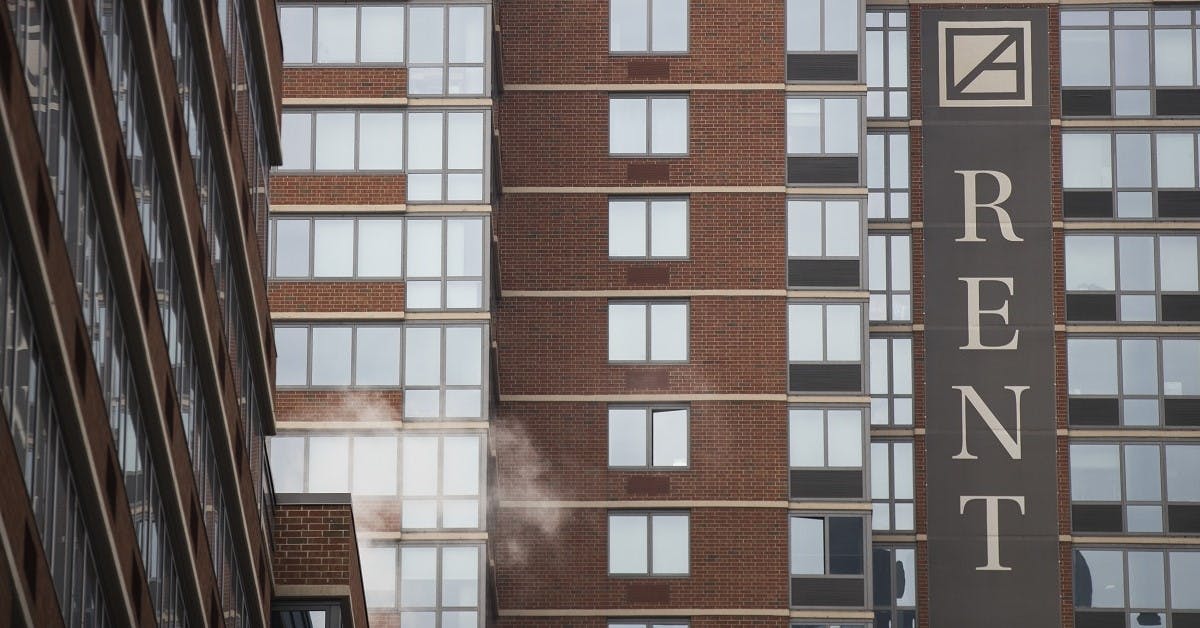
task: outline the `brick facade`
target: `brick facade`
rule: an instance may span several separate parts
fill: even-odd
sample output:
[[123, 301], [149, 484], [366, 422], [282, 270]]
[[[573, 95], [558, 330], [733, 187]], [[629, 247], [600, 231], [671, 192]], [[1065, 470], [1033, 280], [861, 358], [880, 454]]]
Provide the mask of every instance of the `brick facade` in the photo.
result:
[[[282, 501], [275, 511], [274, 549], [275, 582], [281, 598], [294, 597], [312, 597], [315, 591], [344, 591], [342, 602], [349, 611], [351, 626], [362, 627], [368, 625], [353, 513], [350, 503], [321, 503], [315, 499], [300, 498]], [[333, 598], [342, 597], [337, 595], [321, 596]]]

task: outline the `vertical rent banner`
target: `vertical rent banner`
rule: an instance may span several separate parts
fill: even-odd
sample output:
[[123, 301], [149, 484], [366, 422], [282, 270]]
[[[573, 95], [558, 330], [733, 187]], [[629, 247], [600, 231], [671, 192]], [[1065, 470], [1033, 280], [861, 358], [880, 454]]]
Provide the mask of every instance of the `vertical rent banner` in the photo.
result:
[[929, 580], [931, 628], [1050, 628], [1060, 626], [1058, 560], [1052, 291], [1050, 118], [1048, 68], [1048, 18], [1046, 9], [923, 9], [921, 23], [925, 259], [938, 261], [925, 267], [925, 293]]

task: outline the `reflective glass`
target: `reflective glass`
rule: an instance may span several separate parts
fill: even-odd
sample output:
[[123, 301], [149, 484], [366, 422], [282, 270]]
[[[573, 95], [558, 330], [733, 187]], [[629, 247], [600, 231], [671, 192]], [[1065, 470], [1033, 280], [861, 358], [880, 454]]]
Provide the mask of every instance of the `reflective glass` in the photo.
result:
[[398, 63], [403, 61], [404, 55], [405, 9], [401, 7], [375, 7], [365, 6], [360, 8], [361, 14], [361, 25], [360, 60], [365, 63], [393, 62]]
[[652, 49], [656, 52], [683, 52], [687, 51], [688, 29], [688, 0], [652, 0], [651, 30]]
[[645, 466], [647, 462], [647, 445], [646, 410], [641, 408], [610, 408], [608, 412], [609, 421], [608, 430], [608, 466]]
[[312, 335], [311, 384], [315, 386], [322, 385], [337, 385], [343, 386], [351, 384], [351, 343], [352, 329], [348, 327], [313, 327]]
[[686, 466], [688, 459], [688, 414], [686, 410], [652, 410], [651, 414], [653, 421], [653, 458], [652, 465], [657, 466]]
[[357, 40], [357, 9], [353, 7], [332, 7], [325, 6], [317, 8], [317, 63], [355, 63]]
[[616, 574], [644, 574], [648, 572], [648, 518], [644, 515], [609, 515], [609, 572]]
[[688, 574], [689, 558], [688, 516], [684, 515], [652, 515], [651, 520], [652, 537], [651, 542], [652, 555], [651, 563], [654, 574]]
[[610, 50], [614, 52], [629, 52], [646, 51], [648, 47], [648, 0], [610, 0]]
[[613, 154], [647, 154], [647, 112], [648, 100], [638, 98], [612, 98], [609, 102], [610, 107], [609, 128], [609, 152]]

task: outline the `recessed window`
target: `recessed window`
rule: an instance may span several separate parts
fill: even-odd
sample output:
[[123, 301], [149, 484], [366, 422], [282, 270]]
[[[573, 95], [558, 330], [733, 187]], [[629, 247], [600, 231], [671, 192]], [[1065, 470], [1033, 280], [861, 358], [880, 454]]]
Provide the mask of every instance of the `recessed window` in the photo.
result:
[[871, 131], [866, 136], [867, 156], [868, 218], [872, 220], [907, 220], [909, 216], [910, 187], [909, 178], [909, 135], [905, 132], [879, 132]]
[[872, 528], [876, 531], [911, 531], [915, 529], [913, 443], [909, 441], [883, 441], [871, 443], [871, 474]]
[[688, 254], [688, 201], [684, 199], [637, 199], [615, 198], [609, 200], [608, 224], [609, 254], [611, 258], [686, 258]]
[[1193, 235], [1096, 235], [1070, 235], [1065, 238], [1065, 262], [1067, 319], [1074, 321], [1166, 322], [1200, 321], [1200, 239]]
[[1120, 532], [1154, 534], [1200, 532], [1197, 516], [1200, 512], [1200, 484], [1195, 481], [1200, 475], [1200, 444], [1113, 443], [1088, 443], [1074, 442], [1070, 448], [1071, 490], [1074, 529], [1080, 532]]
[[909, 117], [908, 72], [908, 44], [907, 11], [900, 10], [870, 10], [866, 12], [865, 51], [866, 79], [867, 86], [866, 115], [870, 118], [905, 118]]
[[1130, 626], [1172, 626], [1172, 611], [1186, 611], [1193, 613], [1200, 608], [1200, 588], [1195, 587], [1200, 578], [1200, 552], [1186, 550], [1082, 548], [1074, 549], [1074, 603], [1077, 617], [1087, 617], [1090, 625], [1124, 625], [1127, 617], [1131, 620]]
[[788, 303], [788, 336], [789, 390], [798, 392], [817, 391], [862, 391], [863, 307], [860, 303]]
[[647, 575], [680, 576], [689, 574], [689, 515], [685, 512], [622, 512], [609, 512], [609, 575]]
[[610, 467], [638, 468], [659, 467], [686, 467], [688, 463], [688, 412], [687, 408], [613, 406], [608, 409], [608, 458]]
[[858, 0], [786, 0], [786, 14], [787, 77], [789, 81], [856, 81], [859, 75], [860, 24], [862, 8]]
[[789, 572], [792, 577], [791, 607], [867, 606], [865, 593], [867, 568], [865, 550], [867, 543], [864, 517], [836, 515], [791, 515], [789, 519]]
[[892, 547], [875, 545], [872, 550], [873, 558], [873, 607], [875, 614], [875, 627], [880, 628], [886, 627], [899, 628], [917, 628], [916, 595], [917, 591], [916, 554], [914, 547]]
[[680, 362], [688, 360], [688, 304], [684, 302], [641, 302], [611, 301], [608, 307], [609, 360], [613, 362]]
[[279, 9], [279, 25], [283, 46], [283, 63], [288, 64], [402, 64], [405, 57], [405, 9], [403, 5], [338, 6], [298, 6], [286, 4]]
[[680, 156], [688, 153], [688, 96], [622, 96], [609, 98], [609, 151], [611, 155]]
[[1195, 202], [1199, 186], [1197, 150], [1198, 135], [1194, 132], [1165, 132], [1099, 132], [1065, 133], [1063, 137], [1063, 163], [1064, 213], [1067, 218], [1102, 218], [1135, 219], [1200, 217], [1200, 207]]
[[850, 97], [794, 97], [786, 99], [787, 133], [786, 148], [788, 160], [787, 183], [792, 184], [857, 184], [861, 180], [859, 155], [862, 124], [859, 99]]
[[1114, 338], [1074, 336], [1067, 339], [1068, 411], [1071, 424], [1075, 426], [1200, 426], [1200, 413], [1196, 412], [1196, 398], [1200, 398], [1200, 338]]
[[1200, 83], [1196, 39], [1197, 13], [1185, 7], [1159, 9], [1123, 7], [1114, 9], [1063, 10], [1061, 14], [1063, 113], [1068, 116], [1107, 116], [1200, 115], [1196, 88]]
[[856, 200], [808, 200], [790, 199], [787, 206], [788, 287], [824, 287], [855, 288], [862, 284], [861, 254], [863, 225], [862, 204]]
[[912, 339], [905, 337], [871, 337], [870, 342], [870, 375], [868, 389], [871, 396], [871, 425], [892, 426], [912, 426], [913, 419]]
[[688, 0], [610, 0], [610, 51], [616, 53], [682, 53], [688, 50]]
[[433, 545], [404, 543], [399, 545], [361, 545], [359, 549], [367, 607], [374, 609], [388, 609], [399, 612], [401, 626], [424, 626], [448, 628], [482, 628], [485, 620], [483, 616], [484, 582], [484, 549], [481, 545], [453, 544]]

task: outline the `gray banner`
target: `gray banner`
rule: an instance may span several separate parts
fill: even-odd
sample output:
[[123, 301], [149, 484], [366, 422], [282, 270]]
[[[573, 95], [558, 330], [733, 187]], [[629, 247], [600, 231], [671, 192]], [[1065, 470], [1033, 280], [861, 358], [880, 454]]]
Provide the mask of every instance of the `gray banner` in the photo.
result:
[[1060, 626], [1058, 564], [1050, 191], [1050, 119], [1048, 107], [1047, 15], [1045, 9], [928, 9], [921, 13], [923, 136], [928, 515], [930, 618], [931, 628], [1048, 628]]

